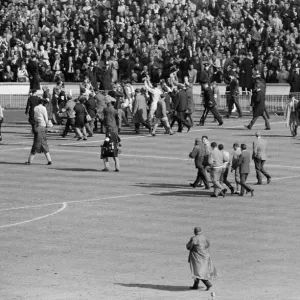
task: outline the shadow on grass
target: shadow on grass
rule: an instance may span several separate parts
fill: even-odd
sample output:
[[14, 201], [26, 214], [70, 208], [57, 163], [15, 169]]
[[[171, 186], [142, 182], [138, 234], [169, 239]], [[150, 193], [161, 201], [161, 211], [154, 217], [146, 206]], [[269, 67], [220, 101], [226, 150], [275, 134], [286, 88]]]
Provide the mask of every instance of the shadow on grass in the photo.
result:
[[170, 189], [174, 189], [174, 191], [158, 192], [159, 193], [154, 192], [150, 194], [152, 195], [164, 197], [168, 196], [189, 197], [207, 197], [211, 195], [213, 190], [204, 190], [200, 188], [198, 189], [193, 189], [188, 187], [190, 186], [186, 185], [174, 184], [154, 183], [150, 184], [144, 183], [140, 183], [133, 185], [135, 186], [149, 188], [156, 188], [163, 189], [161, 188]]
[[136, 183], [134, 186], [149, 188], [164, 188], [171, 189], [169, 188], [180, 189], [189, 189], [189, 187], [192, 191], [192, 188], [187, 184], [178, 184], [160, 183]]
[[78, 168], [50, 168], [52, 169], [60, 171], [64, 171], [77, 172], [100, 172], [100, 169], [94, 169]]
[[127, 284], [119, 283], [115, 283], [115, 285], [117, 285], [125, 287], [137, 288], [152, 289], [166, 291], [177, 292], [184, 291], [188, 291], [190, 290], [189, 287], [185, 286], [175, 286], [165, 285], [147, 284], [141, 284], [137, 283]]

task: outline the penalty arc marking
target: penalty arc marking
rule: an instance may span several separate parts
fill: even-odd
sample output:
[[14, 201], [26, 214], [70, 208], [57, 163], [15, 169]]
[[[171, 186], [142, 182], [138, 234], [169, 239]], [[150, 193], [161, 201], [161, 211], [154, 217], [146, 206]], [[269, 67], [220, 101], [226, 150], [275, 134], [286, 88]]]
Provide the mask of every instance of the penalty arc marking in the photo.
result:
[[52, 216], [61, 212], [67, 207], [67, 203], [63, 202], [65, 203], [61, 203], [62, 205], [63, 206], [56, 211], [49, 214], [45, 215], [39, 217], [24, 221], [10, 224], [2, 225], [1, 224], [0, 228], [6, 228], [21, 225], [29, 223], [36, 221]]

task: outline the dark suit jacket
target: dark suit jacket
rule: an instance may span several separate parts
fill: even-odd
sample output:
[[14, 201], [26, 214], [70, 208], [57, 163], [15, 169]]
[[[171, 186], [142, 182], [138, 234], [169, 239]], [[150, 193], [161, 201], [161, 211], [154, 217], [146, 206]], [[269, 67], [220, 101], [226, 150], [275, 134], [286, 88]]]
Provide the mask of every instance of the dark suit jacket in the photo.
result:
[[204, 144], [202, 143], [195, 145], [192, 151], [189, 155], [189, 157], [194, 159], [195, 161], [195, 166], [196, 168], [200, 168], [203, 167], [203, 162], [207, 155], [208, 155], [208, 151]]
[[178, 112], [184, 112], [186, 111], [188, 107], [188, 103], [187, 94], [185, 90], [182, 89], [177, 93], [176, 98], [176, 102], [174, 104], [174, 110]]
[[239, 157], [239, 159], [237, 163], [236, 167], [239, 167], [240, 174], [249, 174], [250, 172], [250, 153], [246, 150], [244, 150]]

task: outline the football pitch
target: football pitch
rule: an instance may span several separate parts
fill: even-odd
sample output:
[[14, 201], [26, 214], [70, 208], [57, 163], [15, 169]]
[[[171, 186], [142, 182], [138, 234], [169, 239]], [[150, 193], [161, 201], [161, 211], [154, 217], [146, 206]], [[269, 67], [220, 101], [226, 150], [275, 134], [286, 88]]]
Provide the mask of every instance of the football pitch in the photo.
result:
[[[156, 137], [151, 137], [144, 128], [141, 135], [136, 135], [132, 127], [126, 128], [121, 136], [122, 150], [120, 157], [121, 171], [117, 174], [111, 161], [111, 172], [100, 172], [104, 165], [100, 159], [100, 146], [104, 135], [97, 134], [85, 141], [76, 141], [71, 132], [65, 140], [56, 133], [49, 133], [48, 138], [53, 164], [47, 167], [45, 156], [37, 154], [31, 166], [24, 165], [30, 151], [33, 138], [23, 112], [5, 111], [5, 123], [2, 130], [3, 140], [0, 144], [0, 217], [1, 267], [0, 300], [84, 300], [113, 299], [122, 300], [209, 299], [210, 292], [206, 292], [203, 287], [196, 291], [190, 291], [189, 287], [192, 283], [188, 262], [188, 252], [185, 247], [196, 226], [201, 226], [205, 234], [211, 241], [211, 255], [220, 277], [212, 282], [217, 300], [300, 300], [299, 270], [300, 262], [299, 250], [300, 206], [300, 137], [292, 138], [281, 117], [271, 116], [271, 131], [264, 131], [263, 120], [259, 120], [251, 131], [244, 128], [250, 118], [225, 120], [221, 128], [208, 119], [204, 127], [193, 127], [189, 133], [177, 133], [173, 136], [165, 135], [161, 129]], [[268, 143], [268, 157], [266, 168], [272, 177], [271, 185], [254, 186], [254, 198], [249, 195], [212, 198], [201, 188], [193, 189], [188, 185], [195, 180], [196, 170], [193, 163], [187, 159], [196, 138], [206, 134], [211, 142], [223, 143], [230, 152], [235, 141], [246, 144], [251, 153], [255, 130], [260, 130]], [[248, 181], [252, 184], [256, 182], [254, 166], [252, 163]], [[229, 180], [233, 183], [233, 175], [229, 174]]]

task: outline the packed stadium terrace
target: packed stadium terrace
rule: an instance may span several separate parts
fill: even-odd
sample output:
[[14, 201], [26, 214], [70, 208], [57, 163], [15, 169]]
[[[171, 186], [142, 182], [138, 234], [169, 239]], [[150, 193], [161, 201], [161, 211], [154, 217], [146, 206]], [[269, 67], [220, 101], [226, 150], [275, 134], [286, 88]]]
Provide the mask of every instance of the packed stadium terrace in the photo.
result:
[[141, 82], [147, 73], [153, 82], [157, 81], [168, 76], [170, 67], [176, 65], [179, 70], [178, 76], [181, 81], [188, 74], [191, 82], [198, 83], [203, 65], [207, 64], [211, 79], [219, 83], [224, 81], [224, 72], [229, 68], [235, 69], [240, 78], [240, 87], [251, 88], [253, 72], [259, 72], [267, 83], [288, 82], [290, 74], [298, 63], [300, 42], [299, 34], [300, 26], [300, 0], [291, 1], [259, 0], [252, 1], [202, 0], [107, 0], [91, 1], [63, 0], [17, 1], [1, 0], [0, 19], [0, 81], [9, 82], [28, 82], [26, 65], [32, 53], [36, 52], [39, 62], [39, 73], [41, 82], [53, 82], [59, 77], [66, 82], [82, 82], [88, 68], [93, 65], [101, 83], [102, 74], [108, 67], [112, 82], [128, 79], [133, 83]]

